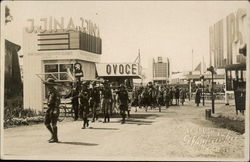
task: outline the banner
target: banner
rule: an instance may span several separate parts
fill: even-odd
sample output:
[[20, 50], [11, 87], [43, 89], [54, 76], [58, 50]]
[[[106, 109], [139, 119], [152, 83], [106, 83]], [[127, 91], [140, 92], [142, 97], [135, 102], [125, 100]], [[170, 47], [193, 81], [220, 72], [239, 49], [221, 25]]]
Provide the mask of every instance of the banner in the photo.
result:
[[134, 63], [98, 63], [96, 65], [98, 76], [137, 76], [139, 75], [139, 71], [138, 64]]

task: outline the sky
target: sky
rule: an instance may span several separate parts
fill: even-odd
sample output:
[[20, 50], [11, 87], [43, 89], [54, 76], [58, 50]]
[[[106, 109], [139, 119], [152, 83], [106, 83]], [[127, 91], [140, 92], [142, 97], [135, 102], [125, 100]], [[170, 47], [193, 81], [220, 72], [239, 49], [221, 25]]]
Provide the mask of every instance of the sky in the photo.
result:
[[[209, 64], [209, 27], [233, 12], [236, 12], [238, 8], [245, 8], [250, 6], [247, 1], [201, 1], [196, 2], [188, 1], [155, 1], [157, 2], [149, 1], [95, 1], [88, 1], [84, 2], [80, 1], [53, 1], [55, 2], [47, 1], [43, 2], [27, 1], [16, 2], [10, 1], [3, 4], [8, 6], [13, 17], [13, 21], [4, 26], [4, 34], [7, 39], [22, 46], [23, 36], [23, 28], [28, 26], [27, 18], [33, 18], [38, 21], [41, 18], [48, 18], [51, 16], [60, 19], [60, 17], [68, 18], [72, 17], [76, 25], [81, 17], [91, 20], [99, 26], [100, 30], [100, 35], [103, 40], [101, 62], [132, 62], [137, 58], [139, 48], [143, 67], [147, 68], [153, 57], [161, 56], [170, 58], [172, 71], [187, 71], [192, 69], [192, 48], [193, 50], [193, 68], [201, 62], [203, 57], [207, 65]], [[20, 54], [23, 54], [21, 49]]]

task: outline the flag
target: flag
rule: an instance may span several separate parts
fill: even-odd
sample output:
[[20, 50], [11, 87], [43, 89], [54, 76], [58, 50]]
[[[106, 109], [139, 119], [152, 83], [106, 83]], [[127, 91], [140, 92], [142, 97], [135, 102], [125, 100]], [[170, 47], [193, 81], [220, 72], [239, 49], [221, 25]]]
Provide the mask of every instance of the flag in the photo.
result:
[[194, 71], [200, 71], [201, 73], [201, 62], [200, 62], [197, 67], [196, 67]]

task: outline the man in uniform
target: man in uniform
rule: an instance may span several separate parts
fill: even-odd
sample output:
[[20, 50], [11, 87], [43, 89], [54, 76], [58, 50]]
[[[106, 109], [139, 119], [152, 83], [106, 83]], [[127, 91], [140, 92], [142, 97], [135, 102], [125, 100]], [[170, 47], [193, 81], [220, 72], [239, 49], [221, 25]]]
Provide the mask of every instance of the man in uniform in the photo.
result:
[[90, 90], [90, 97], [89, 101], [92, 111], [91, 109], [93, 117], [92, 120], [92, 122], [95, 122], [95, 120], [98, 120], [98, 114], [97, 109], [100, 104], [100, 92], [98, 84], [97, 86], [95, 82], [92, 83], [92, 88]]
[[104, 83], [104, 88], [102, 92], [103, 101], [102, 105], [104, 113], [104, 123], [109, 122], [110, 122], [110, 109], [112, 96], [112, 92], [110, 87], [108, 81], [105, 80]]
[[126, 90], [124, 85], [122, 83], [120, 86], [120, 91], [118, 91], [118, 101], [119, 105], [122, 118], [122, 122], [120, 123], [124, 124], [125, 122], [126, 112], [128, 108], [129, 99], [128, 94], [128, 92]]
[[81, 115], [83, 120], [83, 125], [82, 129], [84, 129], [89, 126], [88, 114], [89, 112], [89, 94], [86, 83], [83, 83], [82, 86], [82, 88], [79, 94], [80, 112]]
[[78, 120], [78, 111], [79, 107], [78, 96], [79, 94], [78, 89], [76, 84], [74, 85], [73, 86], [73, 87], [71, 91], [65, 98], [69, 98], [69, 97], [71, 98], [72, 108], [74, 112], [74, 119], [75, 121]]
[[50, 143], [57, 142], [58, 142], [57, 129], [57, 122], [59, 115], [60, 96], [56, 89], [54, 87], [55, 84], [54, 79], [50, 78], [45, 82], [45, 84], [49, 90], [47, 102], [48, 106], [48, 110], [46, 111], [45, 120], [45, 125], [50, 132], [52, 136], [50, 140], [49, 141]]

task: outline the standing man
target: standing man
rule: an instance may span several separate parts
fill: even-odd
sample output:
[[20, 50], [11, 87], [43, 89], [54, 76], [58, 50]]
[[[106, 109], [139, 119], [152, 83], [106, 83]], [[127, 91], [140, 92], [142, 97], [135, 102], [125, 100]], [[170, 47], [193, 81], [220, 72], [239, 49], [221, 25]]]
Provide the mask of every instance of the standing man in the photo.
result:
[[186, 92], [184, 88], [182, 89], [180, 89], [180, 100], [182, 105], [184, 105], [185, 100], [186, 96]]
[[90, 97], [89, 101], [92, 111], [91, 109], [92, 113], [92, 122], [95, 122], [95, 120], [98, 120], [98, 114], [97, 110], [99, 105], [100, 105], [100, 92], [99, 87], [94, 81], [92, 84], [92, 87], [90, 91]]
[[170, 99], [170, 105], [173, 105], [173, 100], [174, 92], [173, 87], [170, 87], [169, 95]]
[[112, 97], [112, 92], [110, 87], [108, 81], [105, 80], [104, 83], [104, 89], [102, 93], [103, 102], [102, 104], [104, 105], [102, 105], [104, 113], [104, 123], [109, 122], [110, 122], [110, 109]]
[[71, 91], [68, 95], [67, 94], [65, 98], [69, 98], [70, 96], [71, 100], [72, 108], [74, 112], [74, 119], [75, 121], [78, 120], [78, 107], [79, 109], [78, 95], [79, 95], [77, 85], [79, 83], [75, 84], [74, 84], [72, 89]]
[[52, 78], [48, 78], [45, 84], [49, 90], [47, 98], [47, 102], [48, 108], [45, 115], [45, 125], [50, 132], [52, 136], [50, 140], [49, 138], [49, 143], [51, 143], [58, 142], [57, 129], [57, 121], [59, 116], [60, 110], [59, 111], [60, 100], [60, 96], [56, 89], [55, 89], [54, 85], [56, 85], [56, 84]]
[[179, 105], [179, 101], [180, 95], [179, 87], [177, 86], [176, 85], [175, 92], [176, 105]]
[[120, 86], [120, 91], [118, 91], [118, 100], [120, 111], [122, 117], [122, 121], [121, 124], [124, 124], [125, 122], [126, 112], [128, 108], [129, 99], [128, 94], [128, 92], [126, 90], [124, 85], [122, 83]]
[[87, 87], [87, 86], [88, 85], [84, 84], [83, 83], [82, 88], [79, 94], [79, 100], [80, 106], [79, 104], [80, 110], [80, 111], [83, 121], [83, 125], [82, 129], [84, 129], [89, 126], [88, 114], [89, 112], [89, 93]]
[[199, 106], [199, 105], [201, 97], [201, 92], [199, 88], [197, 87], [196, 86], [195, 97], [195, 102], [197, 105], [198, 108]]
[[166, 88], [164, 93], [165, 95], [164, 99], [165, 101], [166, 108], [168, 108], [170, 103], [170, 92], [169, 88]]

